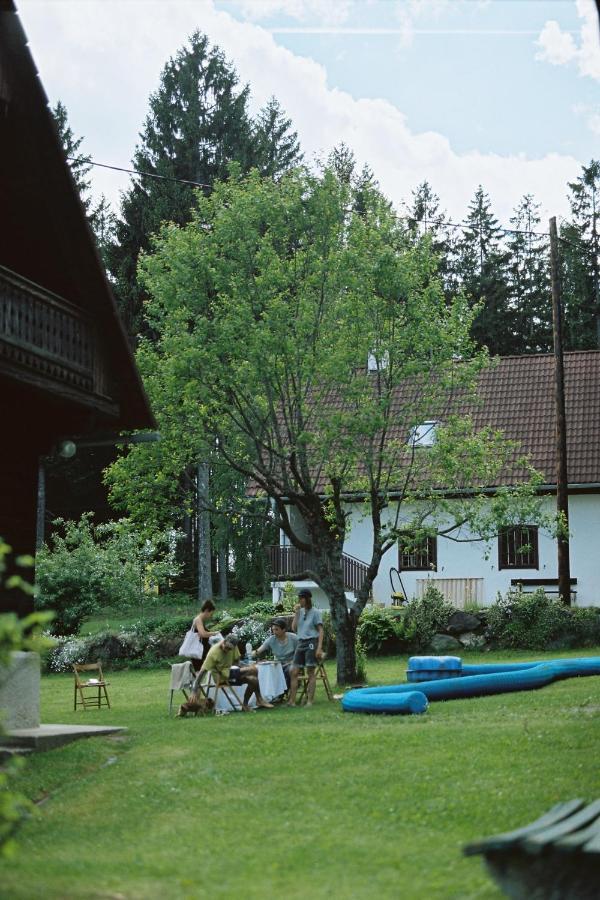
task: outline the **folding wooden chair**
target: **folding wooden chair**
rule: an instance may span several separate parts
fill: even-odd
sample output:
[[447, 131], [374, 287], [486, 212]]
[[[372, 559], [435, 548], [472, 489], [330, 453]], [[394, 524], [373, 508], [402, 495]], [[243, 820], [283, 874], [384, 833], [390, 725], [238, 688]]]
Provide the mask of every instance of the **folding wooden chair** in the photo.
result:
[[[324, 688], [329, 701], [333, 701], [334, 697], [323, 661], [316, 665], [316, 686], [320, 682]], [[307, 692], [309, 679], [305, 668], [300, 675], [300, 686], [299, 703], [301, 704], [307, 701]]]
[[[235, 711], [241, 708], [241, 702], [232, 690], [233, 685], [226, 683], [221, 683], [217, 685], [213, 676], [212, 672], [208, 672], [206, 680], [202, 682], [197, 678], [197, 685], [205, 697], [214, 701], [214, 709], [215, 713], [221, 712], [217, 707], [220, 692], [226, 699], [231, 711]], [[215, 695], [210, 697], [213, 690]]]
[[176, 691], [180, 690], [184, 695], [186, 702], [189, 700], [189, 692], [192, 688], [194, 682], [195, 674], [191, 661], [171, 665], [171, 674], [169, 704], [169, 715], [172, 715], [173, 695]]
[[[93, 664], [73, 664], [75, 682], [74, 687], [74, 712], [79, 705], [82, 709], [99, 708], [103, 706], [111, 707], [106, 688], [108, 683], [104, 679], [100, 661]], [[98, 672], [98, 678], [90, 678], [86, 681], [82, 681], [79, 676], [83, 672]]]

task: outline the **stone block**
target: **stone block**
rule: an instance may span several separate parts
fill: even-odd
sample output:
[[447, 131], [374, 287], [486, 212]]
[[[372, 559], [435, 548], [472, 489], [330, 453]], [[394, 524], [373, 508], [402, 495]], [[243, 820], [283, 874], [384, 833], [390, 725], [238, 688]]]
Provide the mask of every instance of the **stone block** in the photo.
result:
[[0, 668], [0, 711], [2, 727], [7, 730], [31, 728], [37, 728], [40, 724], [40, 659], [38, 654], [27, 652], [16, 652], [11, 654], [11, 663], [6, 667]]

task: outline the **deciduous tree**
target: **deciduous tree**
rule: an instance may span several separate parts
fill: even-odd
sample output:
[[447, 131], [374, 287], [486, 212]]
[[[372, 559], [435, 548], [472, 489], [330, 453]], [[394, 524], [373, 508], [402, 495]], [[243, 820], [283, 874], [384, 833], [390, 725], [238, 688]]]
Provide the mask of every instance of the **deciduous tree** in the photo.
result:
[[[352, 186], [330, 169], [317, 176], [298, 169], [275, 182], [252, 175], [218, 184], [210, 198], [201, 198], [189, 226], [165, 228], [153, 254], [144, 258], [142, 269], [150, 296], [149, 313], [159, 340], [142, 348], [147, 383], [169, 386], [165, 399], [184, 434], [192, 413], [224, 462], [253, 486], [254, 493], [271, 498], [276, 524], [311, 561], [304, 574], [322, 587], [329, 598], [337, 643], [337, 675], [342, 684], [356, 676], [355, 631], [382, 559], [405, 529], [420, 534], [470, 527], [479, 535], [496, 533], [499, 521], [517, 513], [505, 491], [488, 501], [477, 489], [493, 482], [510, 449], [498, 434], [474, 432], [469, 421], [451, 417], [449, 403], [456, 391], [469, 391], [486, 360], [485, 353], [475, 352], [469, 333], [474, 312], [460, 294], [448, 304], [436, 273], [428, 241], [415, 244], [378, 190], [363, 186], [360, 212], [355, 205]], [[353, 501], [359, 503], [373, 530], [366, 575], [351, 610], [345, 598], [342, 556]], [[422, 454], [411, 439], [412, 429], [433, 415], [442, 419], [434, 446]], [[530, 492], [523, 488], [524, 503], [533, 503]], [[446, 491], [460, 498], [448, 501]]]

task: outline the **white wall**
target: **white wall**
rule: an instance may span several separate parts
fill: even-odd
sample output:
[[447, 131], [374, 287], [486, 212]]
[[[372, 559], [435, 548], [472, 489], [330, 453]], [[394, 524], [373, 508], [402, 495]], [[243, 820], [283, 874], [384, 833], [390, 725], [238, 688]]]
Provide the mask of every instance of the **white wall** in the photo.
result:
[[[497, 540], [488, 547], [482, 542], [458, 543], [439, 536], [437, 544], [437, 572], [402, 572], [402, 581], [409, 597], [415, 596], [417, 589], [417, 579], [427, 578], [429, 574], [432, 579], [483, 578], [483, 603], [490, 606], [495, 600], [498, 592], [505, 593], [510, 587], [511, 578], [557, 578], [557, 558], [556, 541], [540, 529], [538, 539], [539, 569], [498, 569]], [[600, 494], [581, 494], [570, 496], [570, 521], [571, 541], [570, 548], [571, 576], [578, 579], [576, 605], [581, 606], [600, 606]], [[344, 548], [347, 553], [364, 561], [369, 560], [372, 530], [370, 520], [360, 517], [358, 508], [353, 508], [352, 526]], [[398, 552], [395, 546], [385, 556], [373, 588], [374, 601], [389, 604], [391, 600], [390, 569], [398, 566]], [[547, 511], [552, 512], [555, 508], [555, 498], [549, 497], [546, 502]], [[486, 560], [486, 548], [489, 552]]]
[[[497, 540], [487, 547], [483, 542], [457, 543], [443, 537], [437, 538], [437, 572], [402, 572], [402, 580], [409, 599], [417, 594], [417, 578], [452, 579], [474, 578], [483, 579], [483, 604], [489, 606], [496, 600], [498, 592], [504, 594], [510, 589], [511, 579], [558, 578], [556, 541], [540, 529], [538, 536], [539, 569], [498, 569], [498, 557]], [[576, 606], [600, 606], [600, 494], [578, 494], [570, 496], [570, 565], [572, 578], [577, 578]], [[361, 504], [352, 504], [351, 527], [344, 546], [345, 552], [365, 562], [370, 559], [372, 530], [370, 518], [361, 516]], [[394, 546], [383, 559], [378, 576], [373, 587], [374, 602], [391, 604], [390, 568], [398, 568], [398, 549]], [[313, 604], [322, 608], [328, 605], [323, 591], [307, 581], [295, 587], [308, 586], [313, 592]], [[548, 497], [545, 501], [546, 510], [552, 514], [555, 509], [555, 497]], [[275, 603], [279, 595], [278, 585], [273, 583], [273, 598]]]

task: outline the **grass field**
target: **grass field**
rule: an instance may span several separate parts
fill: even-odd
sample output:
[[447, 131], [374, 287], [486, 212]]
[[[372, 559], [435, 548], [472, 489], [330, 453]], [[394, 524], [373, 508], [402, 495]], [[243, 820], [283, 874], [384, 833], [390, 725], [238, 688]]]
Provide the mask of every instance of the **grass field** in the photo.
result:
[[[127, 725], [127, 736], [83, 741], [30, 758], [20, 786], [38, 802], [38, 815], [20, 831], [20, 855], [0, 866], [0, 897], [54, 900], [179, 900], [185, 898], [372, 898], [500, 898], [478, 859], [463, 859], [460, 847], [470, 840], [524, 824], [561, 799], [600, 797], [600, 678], [569, 679], [533, 692], [432, 704], [424, 717], [387, 717], [344, 714], [337, 703], [327, 703], [320, 692], [315, 707], [183, 720], [167, 718], [168, 669], [114, 673], [110, 678], [113, 710], [72, 713], [72, 679], [62, 674], [42, 679], [42, 721]], [[404, 681], [405, 658], [369, 661], [371, 683]], [[557, 654], [502, 653], [470, 656], [468, 662], [600, 655], [600, 650]]]
[[[191, 597], [187, 597], [183, 594], [179, 594], [175, 600], [163, 601], [159, 598], [147, 600], [143, 606], [133, 607], [124, 612], [111, 608], [101, 610], [96, 614], [85, 619], [80, 630], [80, 635], [95, 634], [101, 631], [124, 628], [140, 621], [157, 618], [162, 616], [169, 617], [183, 616], [191, 619], [198, 614], [199, 604]], [[244, 605], [242, 602], [233, 600], [226, 601], [214, 600], [215, 604], [218, 611], [225, 609], [235, 618], [238, 609]]]

